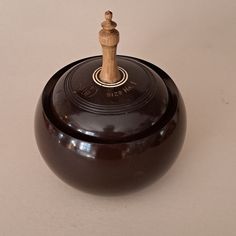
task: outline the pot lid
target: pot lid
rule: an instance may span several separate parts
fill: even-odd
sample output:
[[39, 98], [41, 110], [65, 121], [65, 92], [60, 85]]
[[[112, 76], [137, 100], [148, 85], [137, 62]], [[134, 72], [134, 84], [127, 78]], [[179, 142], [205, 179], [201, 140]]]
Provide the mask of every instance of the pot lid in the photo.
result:
[[105, 20], [102, 24], [103, 29], [99, 33], [99, 37], [103, 52], [103, 56], [97, 56], [81, 60], [73, 66], [68, 69], [58, 80], [53, 90], [51, 98], [51, 107], [54, 115], [58, 122], [71, 129], [79, 135], [84, 135], [95, 138], [101, 141], [117, 141], [129, 138], [142, 133], [156, 125], [166, 112], [168, 105], [168, 91], [165, 84], [158, 74], [152, 69], [137, 59], [125, 56], [116, 56], [116, 47], [119, 41], [119, 32], [115, 29], [116, 23], [112, 21], [112, 13], [108, 10], [105, 14]]

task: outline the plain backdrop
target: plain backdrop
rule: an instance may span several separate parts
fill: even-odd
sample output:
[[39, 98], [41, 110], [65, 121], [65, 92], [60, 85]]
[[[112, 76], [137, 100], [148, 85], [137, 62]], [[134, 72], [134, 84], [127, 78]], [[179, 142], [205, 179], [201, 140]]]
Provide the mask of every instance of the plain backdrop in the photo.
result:
[[[85, 236], [141, 236], [145, 235], [152, 236], [232, 236], [236, 235], [236, 74], [236, 0], [230, 0], [121, 0], [117, 1], [107, 0], [93, 1], [67, 0], [0, 0], [0, 186], [0, 236], [70, 236], [74, 235]], [[138, 57], [154, 63], [169, 73], [181, 91], [186, 105], [188, 117], [188, 127], [186, 141], [178, 159], [170, 170], [163, 178], [151, 185], [135, 193], [121, 196], [111, 197], [98, 196], [85, 193], [72, 188], [59, 180], [48, 168], [39, 154], [34, 138], [33, 123], [36, 103], [45, 84], [54, 73], [66, 64], [84, 57], [100, 54], [101, 50], [98, 40], [98, 32], [106, 10], [114, 12], [114, 19], [117, 23], [121, 38], [117, 53]]]

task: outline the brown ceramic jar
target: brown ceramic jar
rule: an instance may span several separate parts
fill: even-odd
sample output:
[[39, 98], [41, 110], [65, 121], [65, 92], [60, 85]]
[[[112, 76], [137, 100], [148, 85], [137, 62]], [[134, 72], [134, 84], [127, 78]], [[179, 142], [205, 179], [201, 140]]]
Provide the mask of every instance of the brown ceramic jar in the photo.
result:
[[47, 83], [38, 102], [35, 118], [35, 135], [39, 149], [46, 162], [56, 175], [69, 184], [83, 190], [96, 193], [119, 193], [136, 189], [148, 184], [165, 173], [174, 162], [182, 146], [184, 140], [186, 127], [186, 117], [184, 103], [176, 86], [169, 76], [162, 70], [156, 66], [146, 61], [132, 57], [116, 55], [116, 47], [119, 40], [119, 32], [115, 29], [116, 23], [112, 21], [112, 13], [108, 11], [105, 15], [105, 20], [102, 24], [103, 29], [99, 33], [101, 43], [103, 50], [103, 56], [96, 56], [79, 60], [68, 65], [58, 71]]

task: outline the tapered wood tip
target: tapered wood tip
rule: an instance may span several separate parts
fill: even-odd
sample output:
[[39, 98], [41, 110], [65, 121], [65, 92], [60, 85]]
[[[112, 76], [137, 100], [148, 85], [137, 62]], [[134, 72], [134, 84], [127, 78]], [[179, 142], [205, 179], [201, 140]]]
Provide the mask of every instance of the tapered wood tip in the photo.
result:
[[120, 80], [120, 73], [118, 69], [116, 58], [116, 55], [117, 45], [119, 41], [119, 32], [115, 29], [117, 25], [113, 20], [112, 22], [112, 15], [113, 15], [111, 11], [106, 11], [105, 14], [105, 19], [106, 20], [101, 23], [102, 28], [99, 33], [99, 40], [102, 47], [103, 53], [102, 67], [101, 72], [99, 76], [101, 80], [102, 81], [108, 83], [114, 83]]
[[105, 12], [105, 19], [111, 21], [112, 19], [113, 13], [109, 10]]

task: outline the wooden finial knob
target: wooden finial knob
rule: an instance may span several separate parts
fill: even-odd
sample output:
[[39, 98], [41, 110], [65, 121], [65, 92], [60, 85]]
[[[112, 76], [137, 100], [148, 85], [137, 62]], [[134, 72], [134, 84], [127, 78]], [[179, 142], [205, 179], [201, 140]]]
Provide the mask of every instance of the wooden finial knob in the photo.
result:
[[108, 10], [108, 11], [105, 12], [105, 19], [111, 21], [112, 19], [112, 12]]
[[112, 12], [110, 11], [106, 11], [105, 14], [105, 20], [101, 25], [103, 29], [99, 32], [99, 40], [102, 47], [103, 55], [102, 65], [102, 69], [99, 77], [101, 81], [108, 83], [114, 83], [119, 81], [120, 79], [120, 75], [117, 64], [116, 59], [116, 53], [117, 45], [119, 41], [119, 32], [114, 28], [118, 25], [113, 21], [112, 20]]

